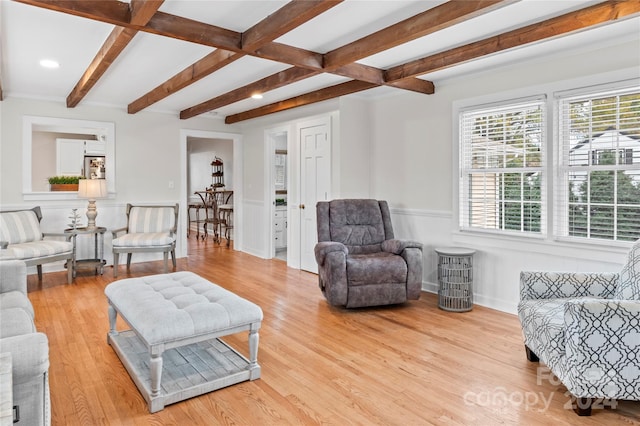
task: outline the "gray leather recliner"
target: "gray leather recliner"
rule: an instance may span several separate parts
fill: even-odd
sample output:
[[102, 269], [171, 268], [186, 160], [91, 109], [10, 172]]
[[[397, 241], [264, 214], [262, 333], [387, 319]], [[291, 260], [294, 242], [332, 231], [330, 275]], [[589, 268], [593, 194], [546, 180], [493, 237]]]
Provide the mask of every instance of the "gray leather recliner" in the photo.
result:
[[423, 255], [421, 242], [395, 239], [387, 202], [370, 199], [343, 199], [324, 202], [318, 202], [316, 208], [317, 214], [318, 242], [315, 248], [315, 255], [318, 266], [320, 288], [330, 304], [350, 308], [404, 303], [408, 300], [419, 299], [422, 285]]

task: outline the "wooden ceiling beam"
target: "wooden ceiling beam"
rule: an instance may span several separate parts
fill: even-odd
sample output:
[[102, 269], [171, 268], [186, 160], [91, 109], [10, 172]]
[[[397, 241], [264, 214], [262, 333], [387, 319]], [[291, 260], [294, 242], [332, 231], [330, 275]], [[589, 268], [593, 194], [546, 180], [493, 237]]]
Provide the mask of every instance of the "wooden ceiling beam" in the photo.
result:
[[389, 82], [399, 81], [443, 69], [502, 51], [524, 45], [551, 39], [574, 32], [603, 25], [616, 20], [631, 18], [640, 14], [640, 1], [636, 0], [621, 1], [608, 1], [533, 24], [482, 40], [419, 59], [391, 68], [385, 72], [385, 79]]
[[[242, 34], [243, 49], [250, 51], [270, 42], [283, 34], [300, 25], [341, 2], [343, 0], [295, 0], [287, 4]], [[135, 113], [201, 79], [236, 60], [244, 56], [245, 54], [222, 49], [217, 49], [199, 61], [191, 65], [128, 105], [128, 113]], [[321, 64], [321, 57], [313, 53], [293, 48], [288, 50], [293, 57], [300, 58], [316, 58], [316, 63]], [[220, 100], [214, 99], [191, 108], [195, 111], [207, 112], [212, 109], [203, 110], [207, 104], [217, 105]], [[223, 99], [235, 98], [242, 92], [242, 88], [229, 93], [231, 94]], [[283, 77], [276, 77], [275, 80], [282, 84]], [[305, 59], [300, 60], [305, 63]]]
[[344, 0], [293, 0], [265, 19], [242, 33], [242, 49], [246, 52], [251, 52], [267, 43], [272, 41], [294, 29], [342, 2]]
[[[122, 4], [122, 2], [97, 0], [89, 2], [85, 0], [15, 0], [20, 2], [48, 9], [110, 23], [163, 36], [241, 53], [246, 53], [260, 58], [273, 60], [291, 65], [318, 71], [324, 71], [324, 59], [322, 54], [271, 41], [257, 48], [251, 52], [243, 52], [242, 47], [242, 34], [237, 32], [181, 17], [157, 11], [146, 25], [135, 25], [130, 22], [130, 14], [124, 13], [121, 6], [114, 7], [114, 4]], [[384, 85], [384, 71], [358, 64], [351, 64], [341, 68], [338, 74], [353, 79], [363, 78], [368, 82], [376, 82]], [[396, 87], [412, 86], [414, 91], [426, 92], [421, 89], [422, 83], [396, 85]], [[324, 7], [329, 7], [332, 1], [322, 2]], [[264, 41], [266, 37], [254, 35], [255, 39], [260, 38]], [[96, 13], [92, 14], [92, 7], [95, 3]], [[269, 27], [273, 24], [265, 23], [263, 27]], [[301, 0], [300, 3], [306, 4], [309, 0]], [[278, 32], [271, 32], [272, 37]], [[251, 42], [252, 48], [257, 43]], [[277, 13], [273, 15], [280, 19]]]
[[145, 25], [132, 23], [129, 3], [113, 0], [13, 0], [18, 2], [50, 10], [82, 17], [136, 30], [182, 40], [212, 47], [241, 52], [242, 33], [237, 32], [186, 18], [157, 11]]
[[513, 3], [518, 0], [452, 0], [416, 15], [329, 52], [324, 55], [324, 66], [326, 70], [331, 70], [366, 57], [373, 55], [416, 39], [436, 32]]
[[192, 107], [186, 109], [180, 112], [180, 119], [187, 119], [201, 114], [248, 98], [254, 94], [261, 94], [307, 78], [316, 75], [320, 74], [320, 72], [303, 68], [296, 67], [292, 67], [244, 86]]
[[354, 80], [325, 88], [312, 92], [260, 107], [240, 113], [231, 115], [225, 118], [225, 123], [230, 124], [290, 109], [323, 101], [354, 93], [376, 87], [376, 85], [371, 83]]
[[217, 49], [191, 65], [128, 105], [128, 113], [132, 114], [136, 113], [194, 83], [246, 55], [221, 49]]
[[138, 32], [129, 28], [115, 27], [110, 34], [82, 76], [66, 99], [66, 104], [68, 108], [73, 108], [83, 99], [120, 54]]
[[[133, 29], [116, 26], [112, 31], [89, 66], [71, 92], [67, 97], [66, 101], [67, 107], [72, 108], [76, 106], [88, 93], [130, 42], [138, 31]], [[132, 0], [130, 18], [131, 22], [137, 25], [145, 25], [152, 17], [165, 0]]]

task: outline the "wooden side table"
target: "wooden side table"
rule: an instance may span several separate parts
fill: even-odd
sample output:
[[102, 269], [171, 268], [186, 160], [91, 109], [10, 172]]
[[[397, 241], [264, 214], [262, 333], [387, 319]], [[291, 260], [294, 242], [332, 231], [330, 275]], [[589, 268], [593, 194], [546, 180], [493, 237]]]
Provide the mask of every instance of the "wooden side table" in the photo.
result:
[[470, 311], [473, 306], [473, 256], [476, 250], [458, 247], [450, 247], [446, 248], [436, 248], [435, 250], [438, 255], [438, 281], [439, 285], [438, 296], [438, 305], [441, 309], [454, 312], [461, 312]]
[[[72, 234], [73, 250], [73, 276], [75, 277], [78, 268], [82, 269], [86, 268], [89, 269], [93, 268], [96, 274], [103, 275], [103, 267], [106, 263], [104, 256], [104, 235], [107, 229], [104, 227], [98, 227], [89, 229], [85, 227], [81, 228], [69, 228], [64, 231], [67, 234]], [[77, 248], [77, 244], [76, 240], [78, 235], [93, 235], [94, 239], [94, 257], [87, 259], [76, 259]]]
[[0, 353], [0, 426], [8, 426], [13, 424], [14, 417], [13, 410], [12, 376], [12, 360], [11, 353]]

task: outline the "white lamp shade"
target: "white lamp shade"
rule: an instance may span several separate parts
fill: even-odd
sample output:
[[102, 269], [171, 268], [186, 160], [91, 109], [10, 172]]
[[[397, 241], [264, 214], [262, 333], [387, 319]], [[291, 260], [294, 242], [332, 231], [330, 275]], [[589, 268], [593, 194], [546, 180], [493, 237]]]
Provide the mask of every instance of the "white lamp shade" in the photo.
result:
[[106, 180], [102, 179], [79, 179], [78, 198], [94, 199], [103, 198], [107, 197], [107, 191]]

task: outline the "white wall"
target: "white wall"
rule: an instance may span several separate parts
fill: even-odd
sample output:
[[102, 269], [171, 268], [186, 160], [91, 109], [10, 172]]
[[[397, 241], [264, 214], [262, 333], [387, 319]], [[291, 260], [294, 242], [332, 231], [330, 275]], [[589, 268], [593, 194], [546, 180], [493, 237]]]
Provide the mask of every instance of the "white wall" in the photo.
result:
[[617, 79], [638, 78], [640, 74], [640, 42], [636, 40], [615, 45], [602, 46], [572, 54], [561, 52], [550, 57], [543, 57], [438, 83], [434, 95], [428, 96], [401, 92], [397, 95], [373, 102], [371, 119], [372, 127], [372, 197], [389, 200], [397, 236], [419, 240], [425, 244], [424, 288], [435, 291], [437, 287], [437, 259], [434, 247], [455, 245], [476, 248], [474, 290], [477, 303], [514, 313], [519, 295], [519, 271], [526, 269], [599, 271], [617, 271], [624, 261], [627, 248], [620, 245], [568, 244], [544, 238], [538, 240], [494, 237], [481, 234], [461, 233], [457, 231], [457, 193], [458, 177], [455, 173], [458, 146], [454, 131], [457, 126], [453, 108], [460, 102], [484, 103], [501, 98], [512, 99], [527, 94], [582, 87]]
[[[342, 97], [333, 116], [333, 125], [339, 141], [334, 141], [332, 156], [332, 185], [334, 198], [369, 197], [389, 200], [396, 237], [414, 239], [424, 243], [424, 264], [423, 289], [437, 292], [437, 260], [434, 247], [457, 245], [476, 249], [475, 264], [474, 294], [476, 303], [514, 313], [519, 297], [519, 271], [526, 269], [601, 271], [617, 271], [623, 262], [627, 247], [561, 243], [551, 240], [528, 240], [464, 234], [457, 231], [457, 197], [454, 190], [459, 178], [454, 174], [458, 143], [454, 138], [454, 105], [465, 100], [484, 100], [498, 96], [508, 97], [528, 91], [577, 84], [593, 84], [599, 79], [625, 75], [638, 76], [640, 68], [640, 42], [625, 40], [616, 45], [587, 46], [580, 52], [562, 52], [445, 81], [436, 81], [435, 95], [424, 95], [398, 90], [397, 94], [374, 100], [358, 95]], [[280, 114], [242, 123], [246, 151], [245, 183], [251, 195], [254, 227], [268, 226], [264, 191], [254, 183], [264, 175], [263, 164], [264, 130], [274, 126], [299, 122], [319, 113], [316, 109], [305, 115], [301, 108], [296, 117]], [[266, 242], [261, 236], [255, 240], [252, 249], [257, 255], [263, 255]], [[298, 203], [290, 195], [289, 206]], [[296, 209], [290, 209], [290, 217], [295, 217]]]
[[[116, 198], [97, 201], [98, 214], [97, 224], [110, 230], [125, 225], [125, 207], [127, 203], [170, 204], [182, 202], [180, 192], [187, 174], [181, 172], [180, 155], [180, 129], [191, 129], [237, 133], [237, 127], [226, 125], [219, 119], [196, 118], [181, 121], [176, 115], [147, 112], [128, 114], [122, 109], [82, 105], [75, 108], [66, 108], [63, 102], [55, 102], [10, 98], [1, 101], [0, 134], [0, 210], [41, 205], [43, 212], [42, 228], [46, 232], [61, 232], [66, 226], [72, 208], [78, 208], [83, 215], [86, 210], [86, 200], [54, 200], [24, 202], [22, 194], [22, 116], [27, 115], [113, 122], [116, 130], [115, 145]], [[112, 263], [110, 231], [105, 237], [105, 252], [108, 263]], [[133, 255], [133, 262], [151, 259], [162, 259], [161, 255], [149, 254]], [[186, 224], [185, 211], [180, 211], [179, 232], [183, 232]], [[186, 254], [186, 248], [178, 243], [177, 254], [180, 258]], [[62, 267], [55, 265], [45, 265], [45, 270]]]

